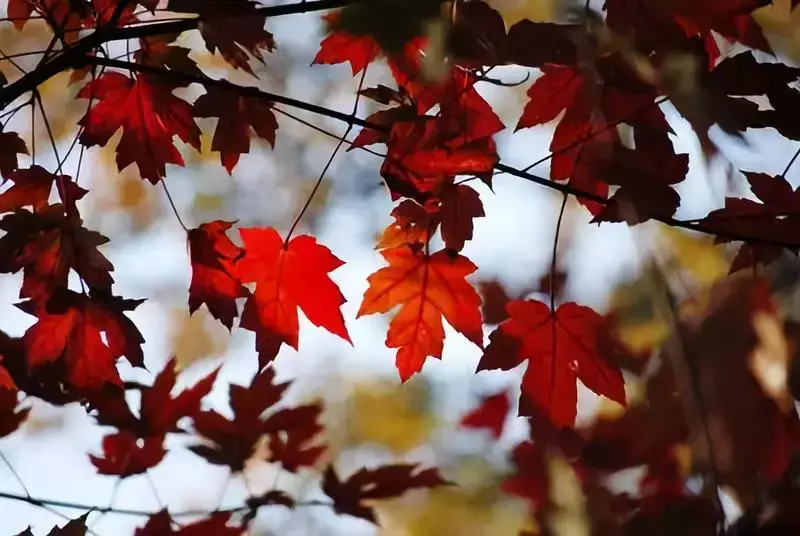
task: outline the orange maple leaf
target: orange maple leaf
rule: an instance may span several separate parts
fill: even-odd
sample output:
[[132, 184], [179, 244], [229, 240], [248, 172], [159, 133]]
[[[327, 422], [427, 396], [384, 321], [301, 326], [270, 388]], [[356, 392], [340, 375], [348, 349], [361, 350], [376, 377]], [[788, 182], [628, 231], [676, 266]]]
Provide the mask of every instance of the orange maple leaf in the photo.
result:
[[365, 294], [357, 316], [376, 313], [384, 313], [399, 304], [403, 306], [391, 321], [386, 341], [388, 347], [399, 348], [396, 359], [396, 365], [403, 382], [421, 370], [427, 355], [441, 359], [444, 337], [442, 316], [457, 330], [478, 346], [483, 347], [482, 321], [480, 312], [481, 298], [465, 278], [478, 268], [468, 259], [460, 255], [453, 256], [444, 250], [429, 255], [416, 248], [412, 248], [405, 245], [380, 252], [390, 266], [381, 269], [369, 276], [369, 287]]

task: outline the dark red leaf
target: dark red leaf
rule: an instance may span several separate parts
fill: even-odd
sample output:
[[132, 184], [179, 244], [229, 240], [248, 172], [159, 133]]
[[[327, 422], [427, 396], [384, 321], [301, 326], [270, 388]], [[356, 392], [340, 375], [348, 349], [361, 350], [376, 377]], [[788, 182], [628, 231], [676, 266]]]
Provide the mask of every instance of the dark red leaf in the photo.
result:
[[4, 437], [16, 431], [19, 427], [26, 419], [30, 410], [29, 408], [20, 409], [18, 401], [18, 392], [16, 388], [6, 385], [7, 379], [0, 388], [0, 437]]
[[20, 169], [4, 174], [5, 178], [13, 182], [12, 186], [0, 195], [0, 213], [11, 212], [17, 209], [29, 206], [35, 211], [40, 211], [47, 208], [51, 192], [54, 184], [60, 197], [68, 210], [75, 210], [75, 202], [84, 197], [87, 191], [74, 183], [69, 176], [52, 174], [40, 166], [34, 165], [26, 169]]
[[194, 418], [200, 410], [202, 400], [211, 390], [219, 370], [214, 371], [199, 381], [194, 386], [185, 389], [175, 396], [171, 394], [177, 380], [176, 361], [172, 358], [159, 373], [151, 386], [141, 388], [141, 401], [138, 417], [132, 412], [123, 396], [108, 395], [96, 397], [92, 404], [97, 410], [96, 419], [99, 424], [116, 427], [131, 433], [138, 438], [163, 438], [167, 433], [180, 431], [177, 424], [180, 419], [186, 417]]
[[194, 104], [194, 117], [215, 117], [219, 118], [211, 145], [212, 150], [220, 152], [221, 162], [230, 174], [238, 162], [240, 155], [250, 152], [250, 128], [262, 139], [274, 147], [276, 130], [278, 126], [270, 101], [242, 96], [233, 91], [210, 86], [205, 94], [199, 97]]
[[[244, 533], [244, 528], [227, 526], [231, 516], [231, 512], [224, 512], [212, 513], [209, 517], [190, 523], [181, 522], [179, 526], [173, 522], [167, 510], [165, 509], [149, 517], [147, 523], [142, 527], [136, 529], [133, 536], [238, 536]], [[179, 528], [173, 529], [174, 524]]]
[[515, 468], [515, 473], [503, 480], [502, 489], [506, 492], [521, 497], [529, 501], [532, 507], [541, 506], [549, 499], [550, 479], [545, 454], [537, 445], [530, 441], [524, 441], [516, 446], [512, 453], [512, 458]]
[[29, 155], [27, 147], [23, 139], [15, 132], [6, 132], [0, 131], [0, 175], [5, 178], [8, 178], [9, 174], [18, 168], [19, 164], [17, 155], [22, 154]]
[[191, 49], [172, 44], [179, 36], [172, 34], [140, 38], [140, 49], [133, 54], [138, 63], [160, 67], [164, 67], [177, 72], [201, 77], [202, 73], [193, 59], [189, 57]]
[[377, 523], [373, 508], [364, 504], [363, 500], [385, 499], [398, 497], [414, 488], [434, 488], [450, 484], [447, 480], [443, 479], [436, 468], [420, 470], [417, 465], [409, 464], [386, 465], [373, 469], [362, 468], [344, 481], [340, 480], [333, 466], [329, 466], [323, 478], [322, 491], [333, 500], [333, 508], [337, 513], [359, 517], [373, 523]]
[[[93, 290], [108, 291], [114, 281], [109, 273], [114, 267], [97, 248], [108, 241], [107, 237], [83, 227], [81, 218], [75, 213], [66, 212], [63, 205], [58, 204], [44, 207], [34, 213], [22, 209], [0, 218], [0, 229], [7, 232], [0, 240], [0, 273], [15, 273], [23, 270], [23, 282], [19, 297], [44, 300], [60, 289], [66, 289], [69, 272], [73, 269]], [[16, 193], [4, 198], [7, 202], [39, 203], [36, 184], [31, 184], [31, 199], [19, 200]], [[22, 185], [22, 179], [47, 182], [52, 178], [32, 171], [30, 175], [18, 176]], [[19, 197], [24, 191], [20, 185]]]
[[265, 415], [281, 398], [290, 383], [274, 383], [275, 373], [272, 368], [265, 368], [255, 376], [248, 387], [230, 385], [229, 398], [233, 416], [232, 421], [214, 411], [201, 411], [194, 416], [194, 426], [200, 436], [207, 439], [208, 443], [189, 447], [192, 451], [213, 464], [229, 466], [233, 472], [242, 471], [246, 462], [254, 456], [256, 447], [265, 435], [271, 452], [267, 455], [267, 460], [280, 462], [289, 470], [295, 470], [301, 466], [313, 464], [322, 452], [322, 448], [311, 444], [321, 428], [317, 420], [321, 412], [321, 405], [307, 405], [278, 410]]
[[207, 50], [212, 53], [218, 51], [230, 65], [254, 75], [254, 72], [250, 66], [250, 59], [254, 58], [263, 63], [262, 56], [263, 51], [271, 52], [275, 47], [273, 35], [265, 29], [266, 17], [258, 12], [258, 4], [249, 0], [169, 0], [168, 9], [172, 11], [198, 14], [203, 18], [198, 28], [205, 42]]
[[483, 205], [477, 192], [473, 189], [463, 184], [452, 184], [445, 188], [441, 196], [441, 206], [439, 215], [441, 219], [441, 232], [447, 248], [457, 251], [462, 251], [465, 242], [473, 238], [473, 219], [485, 216]]
[[235, 263], [245, 252], [233, 243], [225, 234], [234, 223], [217, 220], [188, 231], [188, 239], [192, 270], [192, 278], [189, 290], [189, 310], [192, 314], [204, 303], [213, 317], [219, 320], [230, 330], [234, 320], [238, 315], [236, 299], [248, 296], [248, 291], [240, 282], [238, 271]]
[[144, 366], [141, 345], [145, 341], [133, 322], [122, 313], [136, 308], [144, 300], [130, 300], [111, 295], [99, 294], [88, 296], [70, 291], [62, 291], [49, 300], [46, 305], [37, 305], [31, 301], [21, 303], [20, 308], [38, 318], [37, 322], [27, 330], [23, 338], [30, 370], [59, 360], [65, 364], [69, 382], [77, 389], [95, 390], [101, 388], [107, 383], [122, 385], [115, 364], [122, 355], [134, 366]]
[[481, 401], [480, 405], [462, 418], [461, 425], [470, 428], [485, 428], [491, 431], [495, 439], [499, 439], [502, 434], [505, 422], [510, 409], [510, 405], [508, 393], [503, 392], [485, 398]]
[[140, 439], [130, 432], [124, 431], [106, 436], [103, 440], [103, 456], [89, 455], [90, 461], [97, 469], [99, 474], [120, 476], [118, 477], [123, 478], [143, 473], [159, 464], [166, 453], [162, 438], [154, 438]]

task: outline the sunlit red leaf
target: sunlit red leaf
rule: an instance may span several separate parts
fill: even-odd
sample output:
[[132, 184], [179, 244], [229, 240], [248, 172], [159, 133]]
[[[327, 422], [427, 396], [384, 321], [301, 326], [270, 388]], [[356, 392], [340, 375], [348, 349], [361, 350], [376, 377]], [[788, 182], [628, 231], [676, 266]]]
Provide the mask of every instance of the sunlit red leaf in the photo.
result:
[[[321, 41], [320, 48], [312, 63], [317, 64], [336, 64], [349, 62], [354, 76], [360, 72], [380, 54], [380, 48], [377, 42], [367, 35], [359, 36], [340, 31], [333, 31]], [[332, 13], [322, 18], [330, 24], [338, 19], [338, 13]]]
[[242, 282], [256, 282], [256, 288], [245, 304], [240, 326], [256, 333], [256, 344], [262, 365], [274, 358], [281, 342], [298, 349], [298, 308], [302, 310], [308, 320], [349, 342], [349, 337], [340, 308], [346, 300], [328, 274], [343, 264], [328, 248], [317, 243], [313, 237], [306, 235], [294, 237], [285, 245], [279, 234], [273, 228], [241, 228], [240, 233], [244, 243], [245, 255], [237, 264]]
[[510, 318], [502, 323], [490, 337], [490, 344], [478, 366], [478, 370], [497, 369], [509, 370], [528, 359], [528, 367], [523, 378], [519, 413], [529, 414], [526, 406], [541, 409], [557, 427], [569, 427], [574, 424], [577, 408], [577, 379], [592, 391], [625, 405], [624, 383], [620, 371], [598, 355], [598, 330], [602, 325], [602, 317], [591, 309], [571, 302], [562, 304], [553, 312], [542, 302], [530, 300], [513, 300], [507, 307]]
[[407, 245], [381, 251], [382, 256], [390, 265], [377, 271], [368, 278], [370, 285], [364, 296], [357, 316], [386, 312], [398, 305], [402, 306], [391, 322], [386, 341], [388, 347], [399, 348], [396, 359], [396, 366], [403, 382], [420, 371], [427, 356], [440, 358], [444, 342], [443, 317], [457, 330], [478, 346], [482, 348], [483, 337], [480, 310], [481, 298], [465, 278], [477, 268], [465, 257], [458, 255], [451, 256], [444, 250], [428, 255]]
[[106, 72], [87, 84], [78, 94], [79, 98], [90, 99], [95, 104], [78, 123], [85, 128], [80, 137], [81, 143], [88, 147], [96, 145], [105, 146], [117, 130], [123, 128], [123, 134], [116, 149], [118, 169], [122, 170], [132, 163], [136, 163], [142, 177], [155, 184], [165, 176], [167, 163], [183, 165], [185, 161], [172, 141], [175, 135], [196, 149], [200, 150], [200, 132], [192, 117], [192, 106], [172, 93], [179, 86], [148, 75], [138, 75], [132, 78], [117, 72]]

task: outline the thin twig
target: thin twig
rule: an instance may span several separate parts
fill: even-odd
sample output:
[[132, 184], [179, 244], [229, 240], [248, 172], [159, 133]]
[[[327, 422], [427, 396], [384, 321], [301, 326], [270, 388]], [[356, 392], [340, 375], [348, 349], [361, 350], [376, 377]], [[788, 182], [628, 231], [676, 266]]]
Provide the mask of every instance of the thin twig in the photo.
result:
[[[291, 237], [297, 226], [307, 211], [324, 178], [334, 159], [345, 142], [347, 137], [352, 129], [353, 123], [349, 122], [344, 134], [340, 137], [338, 142], [321, 172], [303, 206], [288, 231], [284, 242], [284, 246], [288, 245]], [[366, 67], [363, 71], [359, 82], [353, 109], [350, 115], [355, 118], [360, 100], [361, 94], [367, 71]]]

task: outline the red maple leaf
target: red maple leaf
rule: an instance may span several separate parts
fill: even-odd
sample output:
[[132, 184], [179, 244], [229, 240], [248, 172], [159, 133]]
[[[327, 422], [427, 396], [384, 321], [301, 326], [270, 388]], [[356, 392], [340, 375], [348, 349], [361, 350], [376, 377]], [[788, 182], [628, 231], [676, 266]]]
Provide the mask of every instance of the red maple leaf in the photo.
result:
[[144, 366], [141, 345], [145, 341], [131, 320], [122, 313], [136, 308], [144, 300], [131, 300], [97, 292], [89, 296], [67, 290], [57, 293], [44, 305], [38, 305], [30, 300], [19, 305], [20, 309], [36, 317], [38, 321], [27, 330], [23, 338], [29, 368], [33, 369], [57, 361], [62, 361], [66, 367], [67, 379], [74, 389], [92, 391], [102, 388], [107, 383], [122, 385], [115, 364], [122, 355], [134, 366]]
[[[379, 44], [368, 35], [355, 35], [342, 31], [333, 31], [320, 43], [320, 48], [311, 64], [336, 64], [349, 62], [354, 76], [366, 68], [368, 64], [375, 60], [381, 52]], [[323, 20], [329, 25], [333, 25], [341, 17], [337, 11], [323, 16]]]
[[113, 426], [132, 433], [138, 438], [162, 438], [166, 433], [182, 431], [177, 427], [178, 420], [185, 417], [193, 417], [200, 411], [201, 401], [211, 390], [219, 370], [213, 371], [191, 387], [183, 390], [174, 398], [171, 393], [177, 380], [176, 361], [173, 357], [165, 366], [156, 377], [152, 385], [148, 387], [141, 387], [141, 401], [138, 416], [133, 413], [123, 396], [100, 395], [92, 403], [97, 410], [96, 419], [100, 425]]
[[94, 397], [93, 404], [97, 411], [95, 418], [99, 424], [116, 427], [121, 431], [105, 437], [103, 443], [104, 458], [89, 455], [92, 462], [100, 473], [125, 477], [141, 473], [161, 462], [166, 452], [163, 446], [166, 433], [182, 431], [177, 427], [178, 420], [185, 417], [194, 417], [199, 412], [202, 399], [210, 392], [218, 371], [214, 371], [191, 387], [172, 398], [171, 392], [176, 382], [175, 362], [173, 358], [155, 378], [152, 387], [141, 387], [141, 402], [138, 417], [132, 412], [122, 392], [114, 391]]
[[80, 137], [81, 143], [88, 147], [96, 145], [105, 146], [119, 128], [124, 130], [116, 149], [117, 165], [120, 171], [135, 161], [142, 177], [155, 185], [166, 174], [165, 165], [169, 163], [183, 165], [184, 160], [172, 141], [175, 135], [199, 151], [200, 147], [200, 131], [192, 117], [192, 108], [190, 104], [172, 94], [172, 90], [183, 86], [146, 75], [138, 75], [132, 78], [117, 72], [106, 72], [87, 84], [78, 94], [78, 98], [91, 99], [95, 104], [78, 123], [85, 128]]
[[[0, 384], [0, 437], [4, 437], [9, 435], [18, 429], [21, 424], [25, 421], [30, 411], [30, 408], [19, 409], [19, 392], [13, 385], [8, 385], [9, 378], [4, 377], [2, 386]], [[9, 375], [3, 368], [4, 376]]]
[[[790, 116], [800, 105], [800, 93], [793, 86], [800, 76], [800, 69], [780, 63], [757, 61], [751, 50], [725, 58], [711, 71], [699, 79], [700, 85], [692, 92], [671, 91], [670, 98], [678, 109], [691, 123], [704, 145], [713, 149], [707, 133], [712, 126], [717, 125], [726, 132], [738, 137], [749, 128], [773, 128], [785, 137], [800, 141], [800, 129]], [[765, 97], [770, 105], [761, 105], [756, 101]]]
[[740, 0], [726, 1], [704, 0], [681, 0], [667, 4], [646, 0], [637, 0], [632, 2], [625, 0], [608, 0], [605, 5], [608, 25], [616, 32], [628, 36], [635, 36], [639, 45], [648, 50], [664, 51], [683, 48], [690, 37], [704, 40], [707, 46], [713, 42], [712, 30], [731, 39], [737, 40], [748, 46], [771, 52], [770, 48], [759, 26], [755, 23], [750, 14], [756, 9], [768, 4], [769, 0]]
[[401, 196], [412, 198], [423, 204], [429, 199], [431, 195], [435, 195], [457, 175], [490, 175], [498, 159], [494, 143], [490, 137], [480, 138], [463, 143], [465, 138], [461, 135], [452, 136], [441, 128], [443, 119], [423, 116], [414, 121], [397, 122], [393, 125], [387, 141], [388, 153], [381, 168], [381, 174], [385, 179], [394, 198]]
[[[710, 212], [701, 222], [707, 229], [724, 233], [735, 233], [755, 239], [755, 243], [742, 245], [729, 270], [733, 272], [761, 263], [770, 263], [779, 257], [784, 248], [756, 242], [762, 240], [769, 241], [778, 240], [790, 243], [800, 243], [800, 232], [797, 227], [800, 222], [800, 188], [794, 190], [782, 175], [772, 176], [764, 173], [743, 172], [753, 193], [761, 203], [749, 199], [730, 197], [726, 198], [724, 208]], [[718, 237], [717, 243], [730, 242], [728, 238]]]
[[322, 327], [350, 343], [350, 339], [340, 309], [346, 300], [328, 274], [344, 264], [327, 248], [317, 243], [315, 238], [305, 235], [294, 237], [286, 245], [274, 228], [241, 228], [240, 233], [244, 244], [245, 254], [238, 264], [241, 282], [256, 282], [255, 292], [246, 300], [240, 324], [244, 328], [256, 332], [256, 343], [261, 366], [274, 359], [282, 342], [297, 349], [299, 328], [297, 312], [298, 307], [314, 325]]
[[498, 439], [502, 434], [505, 422], [510, 409], [510, 405], [508, 393], [503, 392], [490, 396], [486, 397], [481, 401], [480, 405], [463, 417], [460, 422], [461, 426], [469, 428], [485, 428], [490, 430], [494, 438]]
[[502, 323], [490, 337], [490, 342], [478, 366], [478, 370], [498, 369], [509, 370], [528, 358], [528, 367], [523, 378], [520, 402], [520, 414], [530, 414], [526, 406], [542, 410], [556, 427], [572, 426], [575, 420], [577, 405], [577, 379], [594, 392], [624, 405], [625, 401], [624, 383], [620, 371], [605, 361], [598, 353], [598, 330], [602, 325], [603, 318], [591, 309], [571, 302], [562, 304], [553, 312], [542, 302], [530, 300], [515, 300], [506, 305], [510, 318]]
[[194, 104], [194, 117], [215, 117], [219, 118], [211, 145], [212, 150], [220, 152], [221, 162], [230, 174], [238, 162], [241, 154], [250, 152], [250, 128], [262, 139], [274, 146], [276, 132], [278, 125], [272, 109], [272, 103], [263, 99], [254, 98], [243, 96], [232, 90], [210, 87], [205, 94], [199, 97]]
[[227, 526], [232, 514], [228, 512], [211, 513], [210, 517], [189, 523], [174, 524], [179, 528], [173, 529], [173, 522], [167, 510], [165, 509], [150, 516], [144, 526], [136, 529], [133, 536], [238, 536], [244, 533], [244, 528]]
[[473, 189], [463, 184], [452, 184], [447, 186], [441, 194], [440, 216], [441, 220], [441, 233], [447, 248], [457, 251], [463, 249], [465, 242], [472, 239], [473, 233], [474, 219], [485, 216], [483, 205], [477, 192]]
[[391, 215], [396, 221], [386, 227], [376, 245], [376, 249], [387, 249], [405, 245], [422, 244], [427, 243], [436, 226], [436, 221], [428, 211], [413, 200], [403, 200], [392, 210]]
[[266, 368], [256, 374], [248, 387], [231, 384], [229, 390], [229, 399], [233, 417], [232, 421], [214, 411], [201, 411], [194, 416], [194, 426], [200, 436], [207, 439], [210, 443], [191, 446], [191, 450], [213, 464], [229, 466], [233, 472], [242, 471], [247, 461], [254, 457], [259, 441], [266, 436], [270, 450], [266, 460], [282, 463], [287, 470], [296, 470], [299, 466], [312, 465], [325, 448], [312, 444], [321, 427], [318, 422], [322, 407], [316, 404], [276, 410], [264, 416], [281, 398], [290, 383], [274, 383], [275, 373], [272, 368]]
[[168, 34], [143, 38], [139, 39], [140, 47], [133, 55], [137, 63], [165, 68], [184, 74], [201, 76], [202, 72], [194, 60], [190, 57], [191, 49], [172, 44], [179, 36], [174, 34]]
[[[267, 461], [280, 464], [286, 471], [297, 472], [300, 467], [312, 467], [327, 449], [327, 445], [315, 443], [315, 439], [323, 430], [322, 424], [317, 423], [322, 411], [321, 405], [315, 404], [280, 410], [268, 418], [264, 423], [263, 428], [267, 430], [268, 436], [267, 446], [269, 451], [266, 457]], [[305, 423], [299, 427], [297, 423]]]
[[90, 461], [97, 469], [99, 474], [117, 476], [124, 478], [143, 473], [159, 464], [162, 460], [166, 453], [162, 438], [149, 438], [141, 439], [129, 432], [124, 431], [103, 437], [103, 456], [89, 455]]
[[399, 348], [396, 359], [396, 364], [401, 380], [405, 381], [421, 369], [427, 356], [432, 356], [440, 359], [444, 343], [443, 316], [457, 331], [482, 348], [483, 336], [480, 310], [481, 298], [464, 278], [476, 270], [475, 265], [464, 256], [449, 254], [445, 249], [428, 256], [417, 248], [401, 246], [381, 251], [382, 256], [390, 264], [369, 276], [369, 288], [365, 293], [357, 316], [386, 312], [398, 305], [403, 305], [390, 323], [386, 344], [389, 348]]
[[217, 220], [203, 225], [188, 232], [189, 249], [192, 268], [192, 278], [189, 290], [189, 310], [192, 314], [204, 303], [213, 317], [219, 320], [230, 330], [234, 320], [238, 315], [236, 299], [248, 296], [248, 291], [240, 282], [237, 268], [235, 262], [243, 255], [243, 250], [234, 244], [225, 233], [234, 223]]
[[35, 212], [44, 209], [48, 206], [51, 192], [55, 184], [60, 198], [66, 206], [68, 211], [76, 211], [75, 202], [83, 197], [88, 191], [75, 184], [70, 176], [52, 174], [40, 166], [34, 165], [29, 168], [14, 170], [3, 176], [14, 184], [0, 195], [0, 213], [9, 212], [28, 206], [32, 207]]
[[333, 500], [333, 507], [336, 512], [361, 518], [373, 523], [377, 523], [373, 508], [363, 503], [363, 501], [394, 498], [399, 497], [411, 489], [422, 488], [434, 488], [451, 484], [441, 476], [436, 468], [420, 469], [416, 464], [397, 464], [383, 466], [373, 469], [362, 468], [343, 481], [339, 478], [333, 466], [329, 466], [325, 473], [322, 484], [322, 491]]
[[[622, 122], [646, 131], [652, 137], [654, 132], [659, 134], [657, 140], [666, 139], [671, 130], [661, 110], [652, 104], [656, 96], [654, 90], [642, 84], [617, 56], [598, 61], [591, 73], [572, 66], [546, 65], [542, 67], [543, 75], [528, 89], [529, 100], [517, 125], [517, 130], [544, 124], [556, 119], [564, 111], [556, 127], [550, 146], [552, 154], [551, 177], [556, 180], [569, 180], [570, 185], [582, 191], [604, 198], [608, 196], [608, 182], [599, 178], [592, 165], [584, 165], [582, 154], [589, 140], [598, 147], [613, 146], [620, 141], [615, 125]], [[591, 199], [580, 198], [581, 202], [595, 215], [599, 213], [601, 205]], [[672, 152], [671, 143], [669, 147], [659, 145], [658, 151]], [[637, 143], [651, 142], [649, 137], [638, 137]]]
[[598, 212], [592, 222], [607, 221], [615, 222], [624, 221], [631, 225], [646, 221], [651, 218], [669, 218], [674, 214], [680, 204], [679, 194], [670, 186], [684, 180], [688, 171], [689, 159], [687, 154], [675, 154], [665, 131], [661, 143], [656, 142], [653, 135], [648, 135], [645, 143], [637, 143], [636, 149], [630, 149], [619, 143], [587, 143], [582, 152], [575, 172], [590, 174], [609, 185], [619, 186], [610, 199], [608, 204]]
[[486, 324], [498, 324], [509, 317], [505, 307], [511, 299], [504, 285], [500, 282], [496, 280], [489, 280], [487, 281], [482, 281], [478, 284], [482, 298], [482, 304], [481, 309], [483, 320]]
[[[109, 240], [97, 232], [88, 230], [82, 226], [82, 221], [78, 215], [65, 213], [64, 205], [57, 204], [46, 207], [34, 213], [22, 209], [0, 218], [0, 228], [7, 233], [0, 240], [0, 273], [11, 273], [23, 271], [23, 281], [20, 296], [43, 300], [60, 289], [66, 289], [70, 270], [74, 270], [93, 290], [108, 291], [113, 281], [110, 272], [114, 267], [96, 248]], [[12, 193], [6, 200], [11, 204], [17, 193]], [[35, 196], [24, 202], [37, 203]]]
[[[50, 531], [47, 536], [85, 536], [88, 530], [86, 523], [86, 521], [91, 511], [90, 511], [75, 519], [70, 520], [62, 527], [55, 526]], [[29, 528], [17, 534], [16, 536], [33, 536], [30, 527]]]
[[[78, 39], [79, 35], [75, 30], [87, 25], [91, 25], [93, 20], [92, 15], [92, 5], [86, 0], [8, 0], [8, 17], [14, 21], [14, 25], [18, 30], [22, 30], [35, 11], [44, 16], [48, 24], [52, 26], [55, 31], [64, 35], [65, 41], [70, 44]], [[64, 30], [73, 30], [68, 32]]]
[[17, 155], [22, 154], [29, 155], [27, 147], [23, 139], [15, 132], [4, 132], [0, 128], [0, 175], [6, 179], [11, 172], [17, 169], [19, 165]]
[[244, 70], [250, 74], [255, 75], [249, 64], [251, 57], [263, 63], [261, 56], [263, 51], [271, 51], [276, 47], [273, 35], [265, 29], [266, 17], [259, 13], [257, 4], [248, 0], [169, 0], [167, 8], [171, 11], [199, 14], [202, 19], [198, 28], [205, 42], [207, 50], [212, 54], [218, 51], [227, 62], [235, 68]]
[[516, 471], [502, 482], [502, 489], [507, 493], [521, 497], [529, 501], [532, 508], [540, 507], [549, 500], [550, 478], [545, 454], [539, 446], [531, 441], [524, 441], [514, 447], [511, 456]]

